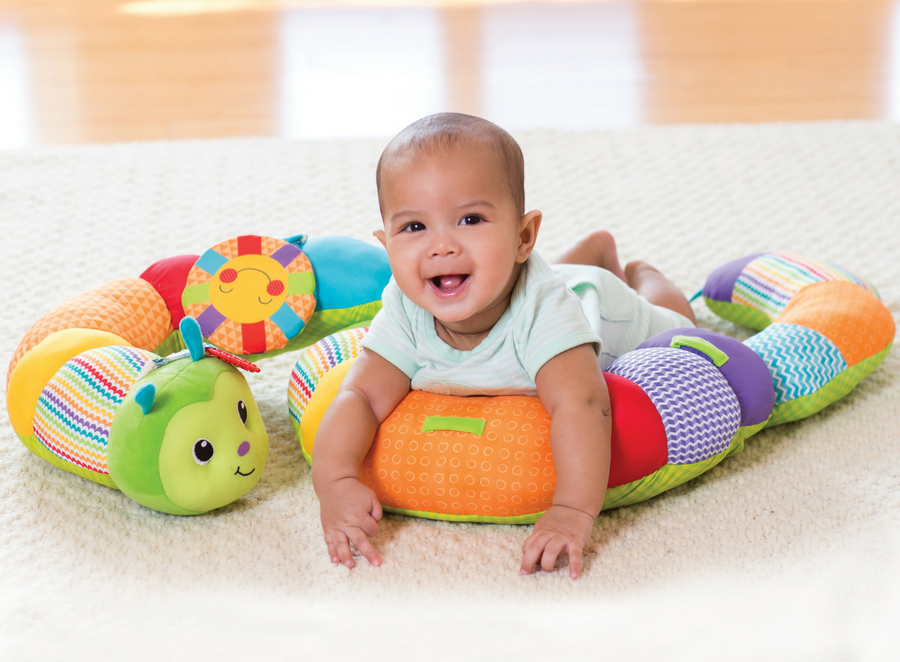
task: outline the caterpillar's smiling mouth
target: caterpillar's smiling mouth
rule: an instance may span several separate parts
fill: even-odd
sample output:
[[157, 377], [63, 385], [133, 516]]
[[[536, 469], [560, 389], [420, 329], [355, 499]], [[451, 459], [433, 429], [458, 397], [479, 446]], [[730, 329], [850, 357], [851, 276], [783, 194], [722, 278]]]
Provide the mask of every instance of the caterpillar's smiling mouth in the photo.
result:
[[255, 472], [255, 468], [251, 469], [251, 471], [247, 473], [244, 473], [240, 471], [240, 466], [238, 466], [238, 467], [233, 475], [238, 475], [243, 476], [245, 477], [250, 475]]

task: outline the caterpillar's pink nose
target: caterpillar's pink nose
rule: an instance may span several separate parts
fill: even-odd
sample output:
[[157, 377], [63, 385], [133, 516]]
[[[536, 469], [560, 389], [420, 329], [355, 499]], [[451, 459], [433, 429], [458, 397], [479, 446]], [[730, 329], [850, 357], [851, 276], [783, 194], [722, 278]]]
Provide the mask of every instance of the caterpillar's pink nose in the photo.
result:
[[248, 453], [250, 449], [250, 444], [248, 441], [244, 441], [239, 447], [237, 452], [240, 457], [242, 457]]

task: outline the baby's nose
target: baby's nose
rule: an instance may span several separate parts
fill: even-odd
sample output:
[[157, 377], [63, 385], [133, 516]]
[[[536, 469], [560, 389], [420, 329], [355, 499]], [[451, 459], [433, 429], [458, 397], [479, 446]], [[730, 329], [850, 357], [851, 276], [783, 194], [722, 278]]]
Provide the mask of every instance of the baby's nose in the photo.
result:
[[248, 453], [250, 449], [250, 445], [248, 441], [243, 441], [240, 445], [237, 452], [240, 457], [242, 457]]
[[451, 254], [455, 254], [459, 252], [458, 244], [454, 241], [452, 237], [442, 236], [437, 238], [432, 245], [432, 255], [437, 256], [443, 256]]

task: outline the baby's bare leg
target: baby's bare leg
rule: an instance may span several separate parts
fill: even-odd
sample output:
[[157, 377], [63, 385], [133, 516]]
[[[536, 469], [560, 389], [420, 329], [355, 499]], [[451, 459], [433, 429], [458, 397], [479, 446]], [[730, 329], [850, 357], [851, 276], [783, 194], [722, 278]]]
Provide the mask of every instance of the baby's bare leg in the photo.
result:
[[563, 264], [580, 264], [601, 267], [611, 272], [624, 281], [628, 282], [624, 271], [619, 262], [615, 241], [611, 234], [605, 231], [596, 231], [586, 237], [556, 259], [554, 263]]
[[675, 311], [683, 315], [696, 325], [696, 320], [689, 302], [685, 295], [670, 281], [657, 270], [646, 262], [640, 261], [632, 261], [626, 265], [624, 270], [627, 284], [653, 304]]

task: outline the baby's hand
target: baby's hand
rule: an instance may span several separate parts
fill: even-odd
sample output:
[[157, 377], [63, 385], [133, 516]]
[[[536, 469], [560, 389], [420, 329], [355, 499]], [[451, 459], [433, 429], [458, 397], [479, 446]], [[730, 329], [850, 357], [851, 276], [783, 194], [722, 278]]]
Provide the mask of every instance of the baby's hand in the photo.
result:
[[382, 510], [377, 498], [373, 491], [359, 482], [356, 478], [347, 477], [338, 480], [319, 490], [320, 514], [327, 549], [333, 563], [342, 563], [349, 568], [354, 567], [349, 542], [353, 544], [362, 555], [374, 566], [381, 566], [381, 559], [368, 539], [378, 533]]
[[532, 534], [523, 545], [523, 559], [520, 574], [531, 574], [539, 562], [542, 569], [549, 572], [553, 570], [558, 556], [564, 552], [568, 554], [570, 577], [574, 579], [580, 572], [583, 547], [590, 541], [594, 518], [582, 511], [564, 506], [551, 506], [536, 523]]

